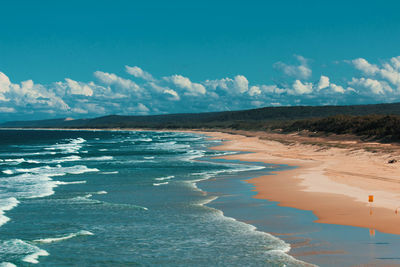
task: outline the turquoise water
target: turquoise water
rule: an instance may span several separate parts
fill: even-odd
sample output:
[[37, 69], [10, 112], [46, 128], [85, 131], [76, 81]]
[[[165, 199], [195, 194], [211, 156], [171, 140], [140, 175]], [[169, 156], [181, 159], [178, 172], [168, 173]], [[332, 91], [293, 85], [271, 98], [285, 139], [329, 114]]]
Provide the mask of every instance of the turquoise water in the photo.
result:
[[206, 150], [214, 141], [208, 141], [202, 136], [186, 133], [81, 131], [0, 131], [0, 225], [0, 263], [21, 266], [33, 264], [59, 266], [73, 265], [82, 266], [108, 266], [153, 265], [173, 266], [184, 265], [228, 265], [243, 266], [301, 264], [287, 253], [291, 246], [282, 240], [264, 232], [258, 231], [253, 226], [225, 216], [221, 211], [204, 205], [217, 198], [199, 189], [195, 183], [203, 180], [224, 175], [249, 174], [253, 171], [267, 171], [266, 166], [245, 164], [199, 161], [195, 159], [225, 154], [221, 152]]
[[207, 140], [205, 136], [188, 133], [113, 131], [24, 131], [0, 130], [0, 266], [306, 266], [308, 261], [321, 266], [352, 266], [362, 263], [376, 265], [400, 264], [399, 252], [400, 240], [398, 236], [378, 233], [374, 236], [369, 236], [369, 229], [313, 223], [316, 218], [311, 212], [278, 206], [276, 202], [254, 199], [253, 186], [243, 180], [289, 168], [288, 166], [223, 160], [212, 160], [211, 157], [234, 153], [208, 150], [219, 142]]

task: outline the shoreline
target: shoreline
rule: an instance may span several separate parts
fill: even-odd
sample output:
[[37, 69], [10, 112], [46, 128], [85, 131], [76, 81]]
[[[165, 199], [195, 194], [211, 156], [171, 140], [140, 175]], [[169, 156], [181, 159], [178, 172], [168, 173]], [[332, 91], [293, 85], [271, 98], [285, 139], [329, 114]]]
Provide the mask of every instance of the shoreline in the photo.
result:
[[[216, 150], [250, 152], [220, 157], [224, 159], [259, 162], [296, 166], [296, 168], [245, 180], [254, 186], [255, 198], [279, 202], [278, 206], [289, 207], [304, 210], [312, 211], [317, 218], [316, 223], [344, 225], [366, 228], [370, 229], [371, 236], [377, 231], [390, 234], [400, 234], [400, 207], [400, 175], [400, 166], [396, 164], [388, 164], [387, 159], [398, 155], [394, 151], [390, 154], [374, 153], [358, 149], [333, 147], [321, 149], [321, 147], [299, 143], [290, 145], [269, 139], [267, 135], [261, 140], [259, 135], [251, 133], [255, 136], [246, 136], [241, 133], [230, 133], [199, 131], [192, 132], [202, 133], [215, 138], [224, 140], [222, 145], [210, 148]], [[370, 194], [374, 196], [374, 202], [368, 203]]]
[[[376, 230], [384, 233], [400, 235], [400, 173], [400, 163], [394, 164], [387, 164], [388, 160], [395, 158], [400, 159], [400, 145], [369, 142], [358, 142], [353, 139], [308, 138], [293, 134], [279, 134], [260, 132], [238, 131], [231, 130], [226, 132], [222, 130], [211, 131], [196, 129], [187, 130], [163, 129], [165, 130], [121, 128], [99, 129], [23, 128], [0, 128], [4, 130], [49, 130], [72, 131], [159, 131], [200, 133], [216, 139], [224, 140], [221, 145], [209, 148], [216, 150], [245, 152], [243, 153], [219, 157], [223, 159], [266, 163], [292, 166], [296, 168], [245, 180], [254, 186], [255, 198], [279, 202], [278, 206], [288, 207], [311, 211], [318, 219], [314, 221], [318, 223], [352, 226], [370, 229], [371, 236]], [[374, 195], [374, 201], [369, 204], [368, 199], [370, 195]]]

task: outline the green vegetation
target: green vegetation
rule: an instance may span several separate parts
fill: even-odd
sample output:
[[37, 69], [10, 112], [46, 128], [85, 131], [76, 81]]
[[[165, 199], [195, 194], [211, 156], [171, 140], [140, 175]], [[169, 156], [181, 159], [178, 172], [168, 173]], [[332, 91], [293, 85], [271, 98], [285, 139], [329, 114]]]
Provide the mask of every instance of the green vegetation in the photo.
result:
[[113, 115], [89, 119], [82, 119], [72, 120], [58, 119], [34, 121], [17, 121], [0, 124], [0, 127], [23, 128], [135, 128], [158, 129], [228, 129], [256, 131], [282, 130], [284, 132], [294, 132], [302, 130], [327, 134], [331, 133], [340, 134], [351, 134], [381, 141], [400, 141], [400, 103], [386, 104], [342, 106], [307, 106], [285, 107], [269, 107], [257, 109], [238, 111], [215, 112], [192, 114], [176, 114], [141, 116], [125, 116]]
[[320, 119], [308, 119], [295, 121], [282, 126], [282, 130], [285, 132], [290, 132], [302, 130], [307, 130], [313, 132], [319, 132], [341, 134], [352, 134], [360, 136], [364, 138], [382, 141], [400, 141], [400, 115], [371, 115], [361, 116], [339, 115], [329, 117]]

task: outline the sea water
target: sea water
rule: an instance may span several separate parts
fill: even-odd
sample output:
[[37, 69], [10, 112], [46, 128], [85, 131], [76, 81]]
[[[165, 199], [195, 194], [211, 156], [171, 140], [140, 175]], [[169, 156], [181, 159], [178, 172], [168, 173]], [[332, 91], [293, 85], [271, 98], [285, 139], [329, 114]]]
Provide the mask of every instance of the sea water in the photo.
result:
[[257, 229], [252, 225], [227, 216], [220, 210], [210, 205], [220, 197], [218, 192], [209, 193], [203, 190], [198, 182], [232, 176], [252, 176], [252, 172], [270, 172], [265, 164], [246, 164], [208, 160], [212, 157], [232, 153], [208, 150], [217, 143], [199, 134], [170, 132], [102, 131], [66, 131], [0, 130], [0, 266], [28, 266], [36, 264], [46, 266], [137, 266], [297, 266], [306, 264], [288, 255], [291, 245], [277, 237]]

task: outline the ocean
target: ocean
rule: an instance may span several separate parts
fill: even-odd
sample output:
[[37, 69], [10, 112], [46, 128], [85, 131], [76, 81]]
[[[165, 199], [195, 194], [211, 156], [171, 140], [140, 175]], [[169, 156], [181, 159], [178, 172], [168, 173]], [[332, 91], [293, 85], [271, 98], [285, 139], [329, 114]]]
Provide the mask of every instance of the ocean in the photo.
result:
[[209, 150], [210, 146], [217, 144], [218, 140], [209, 140], [200, 134], [169, 132], [96, 131], [0, 130], [0, 266], [28, 266], [36, 264], [43, 266], [248, 266], [297, 266], [303, 263], [288, 255], [291, 246], [281, 239], [265, 232], [257, 230], [255, 226], [225, 215], [221, 210], [208, 205], [227, 193], [204, 191], [198, 183], [205, 180], [243, 176], [252, 176], [253, 172], [268, 172], [274, 169], [273, 165], [217, 161], [209, 158], [232, 153]]

